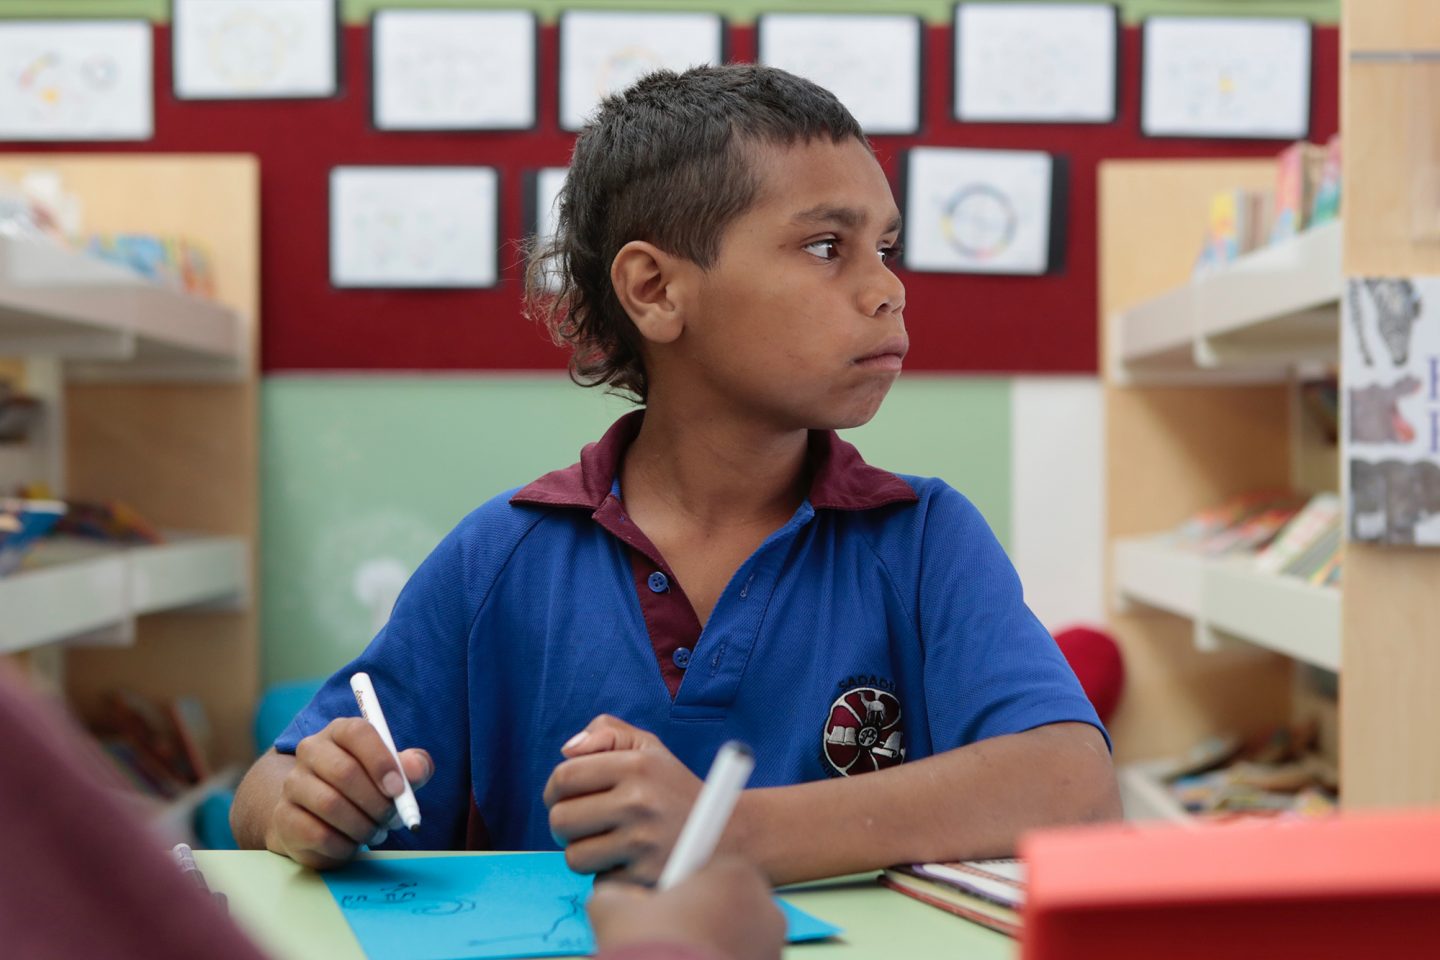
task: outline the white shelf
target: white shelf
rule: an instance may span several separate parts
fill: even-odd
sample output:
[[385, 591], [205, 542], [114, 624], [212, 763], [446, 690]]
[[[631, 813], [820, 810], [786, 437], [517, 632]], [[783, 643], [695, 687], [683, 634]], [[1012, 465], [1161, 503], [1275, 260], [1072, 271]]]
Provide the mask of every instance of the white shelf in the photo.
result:
[[1247, 254], [1228, 265], [1121, 313], [1113, 322], [1117, 373], [1138, 380], [1263, 380], [1284, 378], [1299, 364], [1334, 364], [1338, 361], [1339, 305], [1345, 285], [1341, 269], [1341, 223], [1336, 221], [1305, 231], [1293, 238]]
[[172, 535], [167, 543], [153, 546], [117, 547], [64, 539], [40, 542], [34, 550], [25, 569], [0, 579], [0, 653], [10, 653], [56, 642], [127, 643], [133, 636], [134, 618], [145, 614], [218, 604], [235, 605], [247, 602], [249, 591], [249, 554], [243, 537], [186, 537]]
[[122, 267], [39, 240], [0, 236], [0, 356], [55, 356], [69, 362], [68, 376], [79, 379], [233, 379], [241, 377], [248, 362], [248, 331], [239, 314], [221, 304], [159, 286]]
[[1122, 598], [1191, 619], [1195, 623], [1197, 645], [1212, 648], [1218, 645], [1218, 636], [1233, 637], [1333, 672], [1340, 671], [1340, 591], [1332, 587], [1316, 586], [1298, 578], [1257, 572], [1247, 557], [1211, 559], [1176, 546], [1164, 537], [1118, 540], [1114, 546], [1115, 587]]
[[1193, 825], [1194, 819], [1175, 798], [1161, 778], [1161, 772], [1170, 766], [1169, 761], [1149, 761], [1129, 764], [1118, 769], [1117, 776], [1125, 819], [1136, 823], [1159, 822], [1172, 824]]

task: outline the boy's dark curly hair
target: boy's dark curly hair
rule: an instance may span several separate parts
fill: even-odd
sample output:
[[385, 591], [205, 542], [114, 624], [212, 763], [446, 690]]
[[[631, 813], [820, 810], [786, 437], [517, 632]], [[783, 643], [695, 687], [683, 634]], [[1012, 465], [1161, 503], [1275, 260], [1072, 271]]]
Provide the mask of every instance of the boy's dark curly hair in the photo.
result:
[[623, 92], [606, 97], [577, 139], [566, 183], [559, 196], [557, 229], [553, 241], [531, 250], [526, 275], [526, 315], [545, 326], [557, 344], [572, 346], [571, 378], [583, 386], [608, 385], [611, 391], [645, 402], [647, 385], [638, 332], [616, 297], [610, 279], [610, 267], [622, 245], [640, 239], [706, 268], [714, 263], [723, 229], [755, 201], [761, 184], [749, 145], [790, 145], [826, 136], [835, 144], [852, 137], [867, 144], [858, 123], [833, 94], [811, 82], [775, 68], [746, 63], [650, 73]]

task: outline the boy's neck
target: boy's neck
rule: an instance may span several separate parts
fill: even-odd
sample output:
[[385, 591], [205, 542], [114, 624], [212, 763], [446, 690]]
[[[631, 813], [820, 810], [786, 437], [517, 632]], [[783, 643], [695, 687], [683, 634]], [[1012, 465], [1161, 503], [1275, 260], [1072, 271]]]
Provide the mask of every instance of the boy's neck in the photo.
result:
[[677, 416], [653, 405], [648, 408], [640, 431], [630, 446], [621, 465], [621, 486], [628, 513], [648, 513], [658, 507], [705, 531], [761, 523], [769, 525], [788, 520], [807, 493], [808, 478], [806, 467], [808, 430], [758, 432], [754, 422], [714, 416], [699, 419]]

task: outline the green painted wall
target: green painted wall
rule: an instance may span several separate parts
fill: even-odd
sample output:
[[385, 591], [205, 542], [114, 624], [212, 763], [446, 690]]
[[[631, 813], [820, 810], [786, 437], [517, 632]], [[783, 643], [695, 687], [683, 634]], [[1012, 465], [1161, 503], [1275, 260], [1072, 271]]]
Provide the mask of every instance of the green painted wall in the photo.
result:
[[[576, 386], [560, 375], [478, 377], [271, 377], [262, 386], [262, 633], [266, 682], [328, 673], [359, 651], [371, 636], [370, 613], [355, 591], [358, 571], [376, 560], [409, 572], [462, 516], [491, 496], [575, 461], [581, 446], [597, 437], [629, 404]], [[903, 378], [873, 423], [846, 434], [871, 462], [902, 472], [941, 476], [968, 494], [989, 519], [1002, 541], [1008, 540], [1010, 511], [1010, 409], [1008, 381], [983, 379]]]
[[[950, 0], [746, 0], [342, 0], [342, 15], [351, 22], [365, 20], [375, 8], [415, 6], [499, 7], [536, 9], [548, 17], [566, 8], [631, 9], [707, 9], [720, 11], [743, 23], [762, 10], [871, 11], [880, 10], [917, 13], [936, 23], [949, 20], [953, 4]], [[1263, 14], [1307, 16], [1322, 22], [1338, 22], [1341, 0], [1120, 0], [1121, 11], [1129, 21], [1154, 13]], [[163, 21], [169, 18], [170, 0], [0, 0], [0, 16], [138, 16]]]

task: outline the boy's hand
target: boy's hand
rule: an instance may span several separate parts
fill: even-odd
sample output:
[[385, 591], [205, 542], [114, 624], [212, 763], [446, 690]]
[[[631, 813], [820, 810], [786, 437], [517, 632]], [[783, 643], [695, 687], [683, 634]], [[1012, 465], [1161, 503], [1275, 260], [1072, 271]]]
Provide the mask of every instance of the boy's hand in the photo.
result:
[[633, 944], [659, 942], [700, 946], [730, 960], [774, 960], [779, 957], [785, 934], [785, 922], [760, 871], [746, 861], [732, 857], [718, 857], [689, 878], [668, 891], [655, 892], [628, 884], [608, 883], [597, 886], [587, 908], [599, 948], [614, 949]]
[[[361, 844], [380, 842], [395, 813], [393, 799], [404, 791], [392, 757], [376, 730], [363, 717], [334, 719], [324, 730], [300, 741], [295, 754], [296, 761], [282, 783], [281, 798], [270, 819], [265, 838], [267, 848], [317, 870], [338, 866], [352, 859]], [[426, 750], [408, 749], [398, 754], [412, 787], [418, 788], [433, 775], [433, 763]]]
[[567, 862], [572, 870], [645, 884], [655, 883], [700, 789], [702, 783], [651, 734], [603, 714], [561, 750], [568, 758], [556, 767], [545, 787], [543, 799], [550, 810], [551, 834], [565, 850]]

